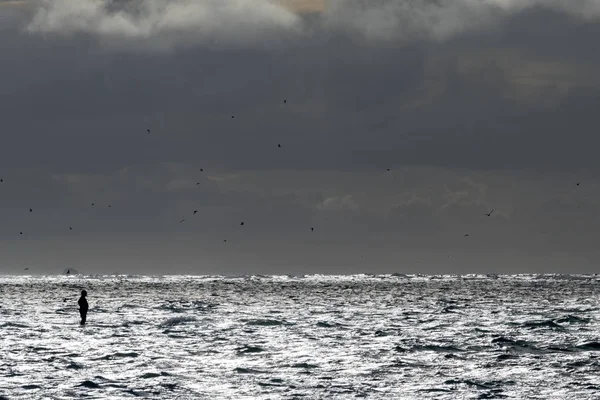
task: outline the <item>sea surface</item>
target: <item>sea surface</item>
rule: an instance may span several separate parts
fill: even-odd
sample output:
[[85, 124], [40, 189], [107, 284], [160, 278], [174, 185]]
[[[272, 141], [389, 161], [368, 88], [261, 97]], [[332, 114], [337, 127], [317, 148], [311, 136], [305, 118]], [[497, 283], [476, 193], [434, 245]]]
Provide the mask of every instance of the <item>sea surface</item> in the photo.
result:
[[[0, 277], [0, 395], [10, 399], [126, 399], [324, 399], [596, 399], [600, 398], [600, 314], [597, 276], [573, 275], [516, 275], [418, 276], [398, 275], [308, 276], [42, 276]], [[87, 325], [80, 328], [77, 301], [81, 289], [87, 289], [90, 308]]]

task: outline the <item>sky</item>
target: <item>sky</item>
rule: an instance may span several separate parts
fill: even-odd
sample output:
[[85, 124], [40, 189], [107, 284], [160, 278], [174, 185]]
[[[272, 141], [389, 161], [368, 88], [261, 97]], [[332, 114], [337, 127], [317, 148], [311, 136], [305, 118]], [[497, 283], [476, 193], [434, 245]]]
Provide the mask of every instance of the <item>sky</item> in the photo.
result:
[[599, 74], [600, 0], [194, 0], [0, 0], [0, 273], [55, 274], [69, 267], [84, 273], [175, 274], [524, 273], [595, 273], [600, 259], [600, 195]]

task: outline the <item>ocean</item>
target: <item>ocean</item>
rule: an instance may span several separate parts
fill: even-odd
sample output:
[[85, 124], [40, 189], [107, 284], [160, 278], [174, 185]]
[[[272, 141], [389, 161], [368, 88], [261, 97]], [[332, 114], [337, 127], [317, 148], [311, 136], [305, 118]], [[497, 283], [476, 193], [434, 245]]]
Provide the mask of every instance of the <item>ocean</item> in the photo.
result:
[[[311, 276], [0, 276], [0, 395], [8, 399], [127, 399], [337, 399], [600, 399], [600, 314], [596, 275], [495, 275], [431, 276], [393, 274], [394, 275]], [[80, 327], [77, 301], [82, 288], [87, 290], [90, 308], [86, 326]]]

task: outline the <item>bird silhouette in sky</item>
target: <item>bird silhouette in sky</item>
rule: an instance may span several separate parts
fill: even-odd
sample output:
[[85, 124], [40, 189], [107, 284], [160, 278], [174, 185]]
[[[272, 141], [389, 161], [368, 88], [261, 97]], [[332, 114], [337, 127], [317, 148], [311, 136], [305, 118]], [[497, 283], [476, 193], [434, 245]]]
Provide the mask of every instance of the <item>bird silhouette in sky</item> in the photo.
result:
[[240, 224], [242, 227], [244, 224], [243, 220]]
[[183, 217], [179, 222], [179, 223], [183, 223], [185, 220]]
[[72, 230], [74, 228], [70, 227], [69, 226], [69, 230]]
[[150, 135], [150, 131], [151, 132], [149, 128], [147, 130], [148, 135], [149, 133]]
[[467, 237], [470, 235], [467, 233], [463, 235], [466, 237]]
[[0, 183], [4, 182], [2, 178], [0, 178]]
[[23, 235], [23, 232], [20, 232], [20, 235]]
[[200, 168], [200, 171], [203, 172], [203, 168]]
[[576, 186], [579, 186], [580, 184], [580, 182], [578, 182], [577, 181]]
[[281, 144], [278, 144], [278, 148], [281, 148], [282, 147]]
[[490, 217], [491, 215], [494, 211], [494, 209], [492, 209], [489, 213], [485, 213], [486, 216]]
[[32, 208], [29, 208], [29, 212], [32, 212], [33, 211]]
[[283, 103], [286, 104], [287, 102], [286, 98], [285, 100], [284, 98]]
[[194, 210], [193, 213], [193, 215], [197, 214], [198, 210]]
[[311, 232], [314, 231], [314, 227], [311, 227]]
[[23, 269], [26, 271], [30, 269], [28, 268]]
[[95, 203], [91, 203], [91, 206], [95, 206]]

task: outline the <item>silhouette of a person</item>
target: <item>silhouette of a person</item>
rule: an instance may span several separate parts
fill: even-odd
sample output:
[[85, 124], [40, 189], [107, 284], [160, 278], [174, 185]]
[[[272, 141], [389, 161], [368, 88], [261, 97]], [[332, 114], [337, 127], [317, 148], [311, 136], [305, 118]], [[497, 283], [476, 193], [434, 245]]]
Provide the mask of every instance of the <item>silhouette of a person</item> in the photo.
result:
[[78, 300], [80, 316], [81, 316], [81, 320], [80, 325], [85, 325], [87, 312], [88, 312], [88, 303], [86, 299], [87, 294], [87, 290], [82, 290], [80, 299]]

